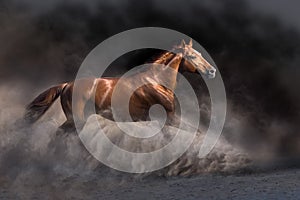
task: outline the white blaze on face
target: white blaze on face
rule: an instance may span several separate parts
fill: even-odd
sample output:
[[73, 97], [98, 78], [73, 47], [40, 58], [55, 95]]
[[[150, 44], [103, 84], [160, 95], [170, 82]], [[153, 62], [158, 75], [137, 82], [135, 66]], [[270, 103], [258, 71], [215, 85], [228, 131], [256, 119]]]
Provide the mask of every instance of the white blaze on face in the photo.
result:
[[190, 40], [189, 44], [185, 44], [184, 40], [183, 39], [181, 46], [182, 44], [182, 48], [184, 48], [184, 58], [191, 62], [195, 67], [199, 73], [203, 74], [209, 78], [214, 78], [215, 76], [216, 70], [201, 54], [201, 53], [196, 50], [192, 48], [192, 40]]
[[198, 71], [199, 72], [205, 75], [209, 78], [214, 78], [215, 76], [216, 69], [201, 55], [201, 53], [192, 48], [190, 48], [192, 51], [193, 59], [191, 61], [196, 67]]

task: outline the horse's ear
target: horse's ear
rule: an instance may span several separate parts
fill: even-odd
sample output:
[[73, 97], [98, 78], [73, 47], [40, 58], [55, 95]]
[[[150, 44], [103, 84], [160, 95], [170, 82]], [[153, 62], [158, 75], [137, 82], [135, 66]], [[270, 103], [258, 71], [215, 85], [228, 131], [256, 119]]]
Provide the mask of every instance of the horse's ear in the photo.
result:
[[192, 40], [191, 37], [188, 45], [191, 47], [192, 47], [193, 43], [192, 44]]
[[185, 47], [186, 45], [185, 41], [184, 40], [183, 38], [180, 45], [180, 46]]

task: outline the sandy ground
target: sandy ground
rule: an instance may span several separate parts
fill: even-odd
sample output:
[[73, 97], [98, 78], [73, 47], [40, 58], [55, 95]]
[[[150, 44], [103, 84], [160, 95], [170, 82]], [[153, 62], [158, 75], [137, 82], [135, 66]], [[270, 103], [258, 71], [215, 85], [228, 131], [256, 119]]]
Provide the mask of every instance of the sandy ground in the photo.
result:
[[[300, 199], [300, 168], [289, 168], [283, 167], [279, 169], [261, 169], [251, 168], [251, 159], [234, 147], [220, 139], [212, 152], [204, 159], [198, 159], [193, 155], [198, 148], [196, 143], [191, 147], [178, 163], [169, 167], [169, 173], [153, 173], [145, 175], [139, 175], [121, 173], [98, 164], [94, 167], [94, 162], [88, 159], [89, 154], [85, 152], [77, 136], [72, 134], [64, 139], [54, 140], [57, 126], [54, 120], [39, 124], [34, 129], [23, 127], [11, 127], [7, 125], [0, 127], [1, 136], [0, 167], [0, 199], [102, 199], [211, 199]], [[188, 177], [177, 175], [178, 170], [187, 172]], [[5, 120], [2, 124], [7, 124]]]
[[18, 188], [2, 186], [0, 190], [0, 199], [300, 199], [300, 169], [290, 169], [262, 173], [230, 175], [212, 174], [201, 175], [190, 177], [175, 177], [169, 178], [163, 177], [151, 176], [140, 178], [134, 178], [130, 175], [121, 175], [117, 173], [113, 173], [107, 178], [91, 176], [91, 175], [84, 176], [74, 175], [60, 180], [57, 176], [57, 181], [50, 184], [45, 183], [38, 185], [27, 185], [25, 181], [21, 187], [19, 184]]

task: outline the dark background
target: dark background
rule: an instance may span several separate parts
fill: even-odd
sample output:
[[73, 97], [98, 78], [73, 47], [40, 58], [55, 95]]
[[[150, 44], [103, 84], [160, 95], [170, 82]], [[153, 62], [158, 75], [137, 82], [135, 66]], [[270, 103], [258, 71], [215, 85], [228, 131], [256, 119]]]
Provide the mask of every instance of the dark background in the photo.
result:
[[[115, 34], [133, 28], [148, 26], [155, 26], [173, 29], [189, 35], [203, 46], [213, 58], [219, 69], [223, 78], [228, 98], [228, 112], [224, 135], [233, 143], [239, 144], [251, 151], [261, 150], [280, 158], [299, 158], [300, 148], [300, 135], [299, 131], [300, 113], [299, 103], [300, 99], [299, 87], [300, 83], [300, 33], [299, 16], [296, 9], [300, 6], [297, 1], [244, 1], [240, 0], [214, 1], [143, 1], [139, 0], [127, 1], [62, 1], [32, 1], [18, 0], [6, 1], [0, 0], [0, 84], [29, 85], [32, 89], [29, 96], [34, 97], [37, 93], [53, 84], [73, 80], [82, 61], [91, 50], [102, 41]], [[145, 59], [145, 54], [135, 53], [133, 57], [121, 62], [124, 68], [129, 68]], [[194, 82], [194, 87], [203, 87], [200, 82]], [[192, 81], [196, 78], [191, 76]]]

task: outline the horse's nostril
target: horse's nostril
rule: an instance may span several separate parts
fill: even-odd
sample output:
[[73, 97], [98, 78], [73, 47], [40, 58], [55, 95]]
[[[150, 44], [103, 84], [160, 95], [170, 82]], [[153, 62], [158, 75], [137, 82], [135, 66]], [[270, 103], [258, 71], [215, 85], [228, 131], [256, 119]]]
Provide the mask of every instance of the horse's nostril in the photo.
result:
[[209, 71], [211, 74], [215, 73], [215, 70], [211, 70]]

